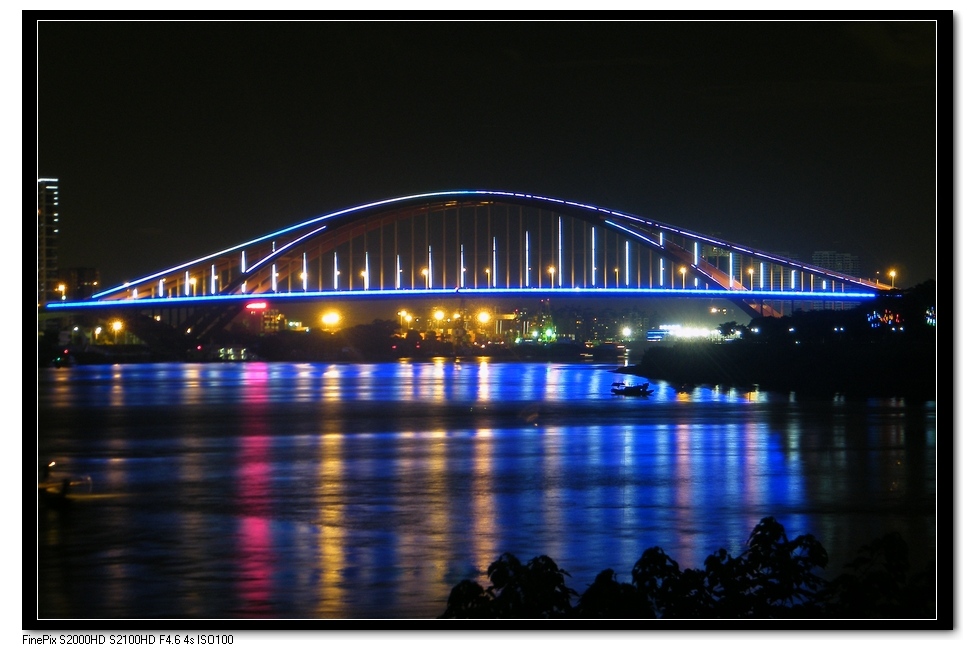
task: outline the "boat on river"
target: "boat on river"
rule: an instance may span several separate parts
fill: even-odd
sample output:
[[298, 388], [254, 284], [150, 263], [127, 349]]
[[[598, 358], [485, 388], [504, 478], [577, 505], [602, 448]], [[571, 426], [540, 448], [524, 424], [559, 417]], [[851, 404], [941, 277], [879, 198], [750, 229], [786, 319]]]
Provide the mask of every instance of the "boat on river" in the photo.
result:
[[623, 382], [613, 382], [611, 390], [613, 394], [625, 396], [647, 396], [653, 394], [653, 390], [649, 388], [649, 382], [635, 385], [628, 385]]
[[38, 480], [38, 497], [40, 505], [58, 505], [67, 503], [69, 499], [74, 501], [80, 497], [90, 495], [92, 491], [92, 482], [90, 476], [82, 476], [69, 474], [56, 467], [56, 462], [52, 461], [42, 466]]

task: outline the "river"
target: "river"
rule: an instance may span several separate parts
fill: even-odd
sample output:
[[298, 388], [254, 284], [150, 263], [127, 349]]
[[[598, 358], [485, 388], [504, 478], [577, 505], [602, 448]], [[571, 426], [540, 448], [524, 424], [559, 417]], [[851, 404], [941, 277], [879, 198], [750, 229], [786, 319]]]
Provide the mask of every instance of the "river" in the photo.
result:
[[454, 359], [370, 364], [284, 363], [112, 365], [38, 369], [38, 462], [84, 480], [67, 506], [38, 508], [38, 619], [429, 619], [443, 613], [451, 588], [466, 577], [487, 585], [486, 568], [505, 551], [525, 562], [544, 553], [569, 572], [568, 585], [581, 594], [602, 569], [613, 568], [624, 582], [644, 549], [658, 545], [683, 567], [702, 567], [705, 557], [722, 547], [738, 555], [755, 523], [769, 515], [782, 522], [789, 537], [812, 533], [831, 555], [826, 577], [837, 574], [860, 546], [894, 529], [902, 533], [919, 563], [936, 554], [936, 404], [897, 400], [799, 399], [791, 395], [708, 386], [682, 392], [664, 382], [652, 382], [650, 397], [613, 397], [611, 367], [589, 363], [513, 363]]

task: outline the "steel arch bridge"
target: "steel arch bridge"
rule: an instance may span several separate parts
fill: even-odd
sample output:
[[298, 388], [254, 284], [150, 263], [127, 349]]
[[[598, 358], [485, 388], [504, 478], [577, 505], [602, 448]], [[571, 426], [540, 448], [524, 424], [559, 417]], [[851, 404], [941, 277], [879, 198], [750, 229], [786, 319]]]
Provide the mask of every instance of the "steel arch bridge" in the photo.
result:
[[90, 300], [50, 303], [48, 310], [99, 308], [138, 310], [193, 308], [196, 314], [183, 324], [197, 332], [224, 326], [254, 298], [285, 300], [376, 298], [469, 293], [514, 296], [530, 294], [729, 299], [754, 316], [781, 313], [786, 305], [860, 302], [870, 300], [889, 287], [646, 218], [593, 205], [525, 193], [484, 190], [457, 190], [417, 194], [382, 200], [328, 213], [96, 293]]

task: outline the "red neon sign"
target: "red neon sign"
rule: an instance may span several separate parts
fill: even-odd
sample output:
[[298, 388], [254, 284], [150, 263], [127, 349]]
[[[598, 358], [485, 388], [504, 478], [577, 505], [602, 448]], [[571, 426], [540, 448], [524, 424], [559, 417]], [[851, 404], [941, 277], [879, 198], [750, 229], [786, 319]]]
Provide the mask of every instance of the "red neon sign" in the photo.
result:
[[245, 308], [253, 310], [258, 310], [265, 309], [267, 306], [266, 302], [256, 302], [248, 303]]

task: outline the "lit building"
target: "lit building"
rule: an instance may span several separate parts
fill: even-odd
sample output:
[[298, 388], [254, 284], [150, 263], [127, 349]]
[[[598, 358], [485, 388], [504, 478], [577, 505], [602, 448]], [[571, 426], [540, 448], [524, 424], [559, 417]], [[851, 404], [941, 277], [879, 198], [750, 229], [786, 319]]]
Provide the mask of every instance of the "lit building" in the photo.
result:
[[261, 333], [271, 333], [278, 332], [285, 328], [286, 320], [285, 316], [275, 309], [265, 309], [262, 313], [262, 318]]
[[59, 300], [64, 292], [57, 290], [60, 283], [58, 273], [58, 236], [59, 230], [58, 179], [45, 178], [38, 181], [37, 215], [38, 219], [37, 242], [37, 258], [38, 270], [37, 301], [38, 305]]

